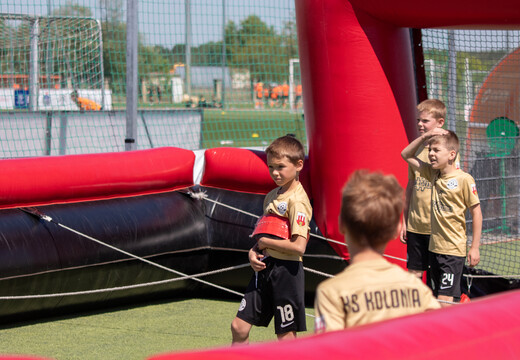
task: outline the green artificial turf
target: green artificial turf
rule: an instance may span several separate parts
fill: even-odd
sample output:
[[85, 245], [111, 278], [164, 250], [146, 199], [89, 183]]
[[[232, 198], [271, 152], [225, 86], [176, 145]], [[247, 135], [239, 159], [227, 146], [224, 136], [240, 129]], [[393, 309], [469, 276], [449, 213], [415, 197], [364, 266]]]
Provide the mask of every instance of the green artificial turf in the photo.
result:
[[520, 274], [520, 241], [516, 240], [517, 241], [502, 242], [498, 242], [487, 244], [482, 244], [480, 247], [480, 254], [481, 260], [477, 268], [481, 269], [493, 274], [507, 277], [507, 275], [516, 275]]
[[[41, 320], [29, 323], [21, 323], [0, 327], [0, 355], [13, 354], [36, 355], [58, 360], [77, 360], [145, 359], [149, 356], [167, 352], [228, 346], [231, 340], [230, 324], [236, 313], [240, 298], [236, 301], [199, 299], [186, 299], [125, 308], [114, 309], [104, 312], [80, 314], [74, 316]], [[253, 327], [250, 338], [251, 342], [276, 341], [272, 322], [268, 328]], [[313, 318], [308, 316], [307, 321], [308, 331], [298, 335], [303, 336], [313, 334]], [[308, 314], [314, 314], [313, 309], [307, 309]]]
[[209, 148], [225, 146], [240, 147], [248, 147], [252, 146], [265, 147], [270, 144], [273, 140], [288, 133], [292, 133], [305, 144], [306, 142], [304, 118], [301, 113], [295, 113], [288, 111], [266, 110], [259, 110], [255, 111], [247, 110], [232, 110], [210, 109], [204, 111], [202, 129], [202, 148]]

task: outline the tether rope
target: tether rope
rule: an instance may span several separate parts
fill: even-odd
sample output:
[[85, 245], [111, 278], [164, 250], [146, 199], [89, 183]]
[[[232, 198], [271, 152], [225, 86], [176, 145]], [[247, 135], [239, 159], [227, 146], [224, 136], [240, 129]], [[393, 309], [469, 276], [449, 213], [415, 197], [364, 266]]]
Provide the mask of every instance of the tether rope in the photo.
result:
[[322, 276], [331, 278], [335, 276], [333, 275], [316, 270], [308, 268], [309, 267], [303, 267], [305, 271], [307, 271], [311, 273], [317, 274]]
[[[30, 299], [46, 298], [67, 296], [80, 295], [86, 295], [98, 293], [109, 292], [131, 289], [164, 284], [183, 280], [192, 279], [199, 277], [206, 276], [250, 266], [250, 263], [239, 265], [202, 273], [192, 275], [188, 275], [176, 278], [144, 283], [125, 286], [108, 288], [73, 292], [69, 292], [46, 294], [32, 295], [10, 296], [0, 296], [0, 300], [7, 300]], [[231, 292], [238, 295], [243, 296], [243, 294], [234, 291], [226, 288], [222, 288], [223, 290]]]
[[460, 305], [463, 303], [460, 303], [449, 301], [437, 299], [438, 302], [441, 303], [452, 305]]
[[[53, 220], [50, 216], [43, 214], [36, 209], [32, 208], [19, 208], [25, 212], [31, 214], [41, 219], [54, 224], [78, 235], [92, 241], [128, 256], [135, 259], [139, 260], [148, 264], [169, 272], [173, 273], [177, 275], [189, 277], [190, 276], [186, 274], [175, 270], [159, 264], [138, 256], [94, 238]], [[204, 280], [193, 277], [192, 280], [200, 282], [206, 285], [210, 286], [242, 296], [242, 294], [238, 292]]]
[[463, 274], [464, 277], [471, 278], [511, 278], [520, 278], [520, 275], [481, 275]]
[[[41, 219], [54, 224], [80, 236], [125, 255], [161, 269], [180, 276], [177, 278], [125, 286], [83, 291], [57, 293], [51, 294], [28, 295], [12, 296], [0, 296], [0, 300], [32, 299], [94, 294], [97, 293], [118, 291], [144, 287], [164, 284], [188, 279], [200, 282], [204, 284], [242, 297], [244, 294], [233, 290], [198, 278], [200, 277], [237, 269], [249, 266], [249, 263], [197, 274], [189, 275], [167, 267], [133, 254], [73, 229], [52, 219], [50, 216], [43, 214], [34, 208], [21, 208], [22, 211], [29, 213]], [[189, 195], [196, 199], [205, 200], [232, 210], [256, 218], [260, 217], [257, 215], [226, 204], [210, 198], [203, 192], [196, 193], [188, 192]], [[311, 232], [311, 236], [330, 242], [345, 246], [346, 244]], [[335, 276], [320, 271], [304, 267], [304, 270], [319, 275], [330, 278]], [[384, 256], [397, 260], [404, 261], [407, 260], [384, 254]], [[464, 275], [470, 277], [488, 277], [484, 275]], [[459, 303], [437, 300], [442, 303], [457, 304]], [[314, 315], [306, 314], [306, 316], [315, 317]]]
[[[255, 218], [259, 218], [260, 216], [226, 204], [214, 199], [209, 198], [205, 192], [201, 191], [196, 193], [189, 191], [188, 194], [194, 198], [208, 201], [221, 206], [228, 208], [237, 212], [251, 216]], [[341, 245], [347, 247], [345, 243], [322, 236], [314, 233], [310, 233], [310, 236], [318, 238], [325, 241]], [[404, 259], [385, 254], [383, 256], [393, 259], [401, 261], [406, 262], [406, 259]]]
[[[29, 299], [63, 296], [83, 295], [129, 289], [134, 288], [148, 286], [170, 282], [186, 279], [194, 280], [202, 283], [239, 296], [244, 296], [244, 294], [204, 280], [199, 279], [195, 276], [201, 276], [249, 266], [249, 263], [213, 271], [196, 275], [188, 275], [183, 273], [156, 263], [128, 252], [78, 231], [60, 223], [54, 220], [49, 216], [42, 213], [35, 208], [19, 208], [23, 211], [48, 222], [54, 224], [80, 236], [116, 251], [135, 259], [139, 260], [148, 264], [169, 272], [182, 276], [182, 278], [178, 278], [140, 284], [112, 288], [98, 289], [85, 291], [69, 292], [50, 294], [11, 296], [6, 296], [0, 297], [0, 300]], [[306, 316], [314, 317], [314, 315], [306, 313]]]

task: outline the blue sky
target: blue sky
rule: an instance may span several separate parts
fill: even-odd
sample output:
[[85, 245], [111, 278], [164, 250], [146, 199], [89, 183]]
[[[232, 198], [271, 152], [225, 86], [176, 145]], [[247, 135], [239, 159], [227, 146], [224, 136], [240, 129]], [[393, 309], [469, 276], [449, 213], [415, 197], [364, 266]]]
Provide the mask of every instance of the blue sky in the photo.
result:
[[[242, 20], [252, 14], [259, 16], [264, 22], [280, 31], [285, 23], [289, 20], [294, 20], [294, 0], [191, 0], [192, 38], [194, 46], [211, 41], [218, 41], [222, 40], [223, 22], [223, 5], [225, 3], [226, 23], [231, 20], [238, 24]], [[151, 44], [159, 44], [168, 47], [185, 42], [185, 0], [139, 0], [139, 32], [145, 36], [145, 40]], [[102, 20], [103, 14], [98, 0], [0, 0], [0, 13], [16, 13], [28, 15], [47, 15], [49, 5], [52, 11], [69, 2], [90, 8], [95, 18]], [[126, 7], [126, 0], [112, 0], [116, 2], [120, 1]], [[126, 16], [126, 9], [123, 14]]]
[[[192, 17], [192, 44], [196, 46], [209, 41], [218, 41], [222, 40], [223, 24], [223, 4], [225, 4], [226, 22], [231, 20], [238, 24], [242, 20], [252, 14], [259, 16], [262, 20], [280, 32], [286, 22], [294, 19], [294, 0], [190, 0]], [[139, 30], [148, 44], [158, 44], [170, 48], [176, 44], [185, 43], [185, 0], [139, 0]], [[511, 49], [518, 47], [520, 43], [520, 31], [500, 31], [458, 30], [456, 34], [456, 50], [500, 50], [507, 46]], [[102, 20], [103, 14], [100, 5], [100, 0], [0, 0], [0, 13], [20, 13], [30, 15], [46, 15], [50, 5], [51, 11], [71, 2], [91, 9], [94, 17]], [[425, 30], [423, 37], [424, 47], [448, 48], [447, 30]], [[124, 16], [126, 16], [126, 0], [103, 0], [113, 4], [122, 3]], [[434, 33], [436, 36], [427, 36]]]

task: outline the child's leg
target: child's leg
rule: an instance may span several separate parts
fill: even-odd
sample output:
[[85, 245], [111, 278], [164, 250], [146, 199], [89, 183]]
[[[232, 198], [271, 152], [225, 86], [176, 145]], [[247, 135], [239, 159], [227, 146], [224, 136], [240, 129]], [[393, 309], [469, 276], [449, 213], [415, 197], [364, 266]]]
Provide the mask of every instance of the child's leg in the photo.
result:
[[293, 332], [288, 332], [281, 334], [277, 334], [278, 341], [279, 340], [288, 340], [295, 339], [297, 337], [295, 332], [291, 331]]
[[249, 341], [249, 335], [252, 325], [268, 327], [273, 316], [272, 309], [272, 302], [270, 298], [272, 295], [270, 290], [266, 283], [269, 277], [269, 264], [268, 268], [253, 275], [250, 281], [240, 305], [236, 316], [231, 325], [232, 339], [232, 344], [247, 344]]
[[252, 325], [245, 321], [237, 317], [231, 322], [232, 341], [232, 345], [243, 344], [249, 344], [249, 335]]
[[428, 248], [430, 235], [422, 234], [415, 233], [407, 231], [407, 267], [409, 272], [416, 276], [420, 279], [422, 279], [424, 271], [428, 270], [429, 258], [428, 260], [429, 255]]
[[[430, 253], [430, 261], [433, 286], [433, 290], [438, 299], [447, 302], [453, 302], [454, 297], [460, 297], [461, 292], [460, 289], [460, 283], [462, 276], [465, 257], [461, 257], [450, 255], [446, 255]], [[444, 307], [452, 304], [444, 303], [440, 303]]]
[[297, 331], [306, 331], [306, 320], [304, 294], [304, 272], [302, 263], [297, 261], [276, 260], [276, 266], [271, 275], [271, 279], [273, 291], [274, 318], [275, 320], [275, 331], [279, 339], [287, 339], [294, 338]]

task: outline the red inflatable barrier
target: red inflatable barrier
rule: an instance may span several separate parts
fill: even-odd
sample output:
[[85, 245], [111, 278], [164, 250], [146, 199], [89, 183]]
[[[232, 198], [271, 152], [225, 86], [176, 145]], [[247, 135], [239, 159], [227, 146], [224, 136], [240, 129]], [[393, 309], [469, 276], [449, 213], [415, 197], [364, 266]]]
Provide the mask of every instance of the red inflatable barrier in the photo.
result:
[[[214, 148], [205, 150], [205, 164], [204, 173], [200, 185], [228, 190], [260, 194], [266, 194], [276, 186], [270, 176], [267, 164], [266, 155], [263, 151], [235, 148]], [[311, 196], [310, 188], [309, 171], [310, 166], [306, 159], [304, 167], [300, 175], [300, 179], [309, 196]]]
[[193, 167], [195, 155], [192, 151], [176, 148], [162, 148], [129, 152], [30, 158], [0, 160], [0, 208], [9, 208], [102, 199], [146, 194], [173, 190], [193, 185]]
[[50, 358], [36, 357], [30, 356], [14, 355], [12, 356], [0, 356], [0, 360], [51, 360]]
[[156, 355], [148, 360], [224, 360], [247, 359], [256, 360], [260, 358], [292, 360], [339, 359], [373, 359], [386, 360], [419, 359], [423, 360], [454, 359], [510, 359], [519, 358], [520, 352], [520, 291], [514, 291], [465, 304], [421, 314], [391, 320], [349, 330], [333, 332], [294, 340], [244, 346], [221, 348], [212, 350]]

